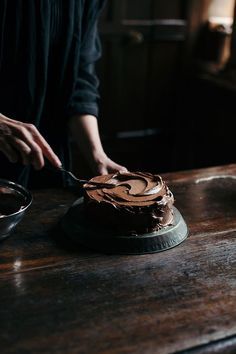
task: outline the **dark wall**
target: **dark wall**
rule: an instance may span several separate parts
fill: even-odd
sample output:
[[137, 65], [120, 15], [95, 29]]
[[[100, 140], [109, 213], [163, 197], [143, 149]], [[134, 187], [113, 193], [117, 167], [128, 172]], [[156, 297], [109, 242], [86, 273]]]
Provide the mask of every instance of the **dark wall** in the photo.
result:
[[[173, 152], [173, 138], [176, 122], [176, 94], [181, 76], [188, 37], [188, 27], [187, 18], [190, 4], [185, 1], [179, 0], [158, 1], [154, 0], [145, 1], [141, 0], [114, 0], [109, 2], [102, 19], [100, 27], [103, 49], [103, 57], [98, 66], [98, 71], [101, 81], [101, 112], [100, 125], [106, 150], [113, 158], [126, 165], [131, 169], [162, 170], [171, 169], [171, 160]], [[163, 153], [158, 153], [161, 146], [170, 158], [168, 163]]]
[[183, 56], [185, 40], [187, 35], [184, 2], [180, 0], [159, 1], [155, 0], [144, 1], [110, 0], [100, 26], [103, 49], [103, 57], [98, 68], [101, 84], [102, 103], [101, 108], [101, 125], [104, 135], [110, 136], [122, 131], [131, 131], [150, 128], [164, 129], [167, 125], [162, 121], [170, 116], [172, 101], [176, 91], [176, 84]]

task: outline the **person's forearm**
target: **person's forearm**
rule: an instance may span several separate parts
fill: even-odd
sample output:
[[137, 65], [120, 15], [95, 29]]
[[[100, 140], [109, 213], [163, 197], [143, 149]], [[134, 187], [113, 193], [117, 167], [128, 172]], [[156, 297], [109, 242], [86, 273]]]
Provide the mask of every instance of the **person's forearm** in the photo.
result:
[[99, 133], [98, 125], [96, 117], [91, 115], [77, 115], [79, 116], [74, 116], [70, 119], [69, 126], [72, 137], [75, 141], [79, 147], [79, 148], [84, 156], [91, 158], [98, 154], [105, 154], [102, 145]]
[[94, 175], [99, 174], [115, 173], [119, 171], [128, 171], [125, 167], [118, 164], [111, 160], [106, 154], [103, 149], [99, 133], [97, 119], [95, 116], [89, 115], [79, 115], [71, 118], [69, 124], [71, 134], [88, 163]]

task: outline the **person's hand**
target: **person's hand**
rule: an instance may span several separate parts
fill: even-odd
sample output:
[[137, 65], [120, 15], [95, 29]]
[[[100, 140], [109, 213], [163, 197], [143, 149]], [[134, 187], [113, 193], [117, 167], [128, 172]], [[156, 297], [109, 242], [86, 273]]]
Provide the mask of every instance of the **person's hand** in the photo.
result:
[[46, 141], [42, 136], [34, 125], [26, 123], [11, 119], [7, 117], [0, 113], [0, 151], [3, 152], [10, 162], [14, 163], [21, 159], [24, 165], [32, 164], [35, 169], [39, 169], [43, 168], [44, 164], [44, 156], [56, 167], [60, 167], [61, 163], [59, 159], [52, 149]]
[[102, 175], [110, 173], [123, 172], [127, 172], [127, 171], [126, 167], [123, 166], [116, 163], [109, 158], [104, 152], [99, 152], [101, 153], [94, 153], [94, 157], [89, 160], [89, 164], [91, 168], [93, 173], [96, 175]]

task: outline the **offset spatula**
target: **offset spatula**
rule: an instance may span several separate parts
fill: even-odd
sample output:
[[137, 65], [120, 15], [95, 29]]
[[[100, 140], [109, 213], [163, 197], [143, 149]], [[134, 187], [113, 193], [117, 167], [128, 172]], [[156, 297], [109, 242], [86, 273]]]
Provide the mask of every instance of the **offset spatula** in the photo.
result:
[[99, 188], [112, 188], [116, 186], [115, 184], [109, 183], [96, 182], [88, 180], [82, 179], [77, 178], [72, 172], [65, 169], [62, 166], [58, 168], [55, 167], [46, 163], [45, 168], [49, 169], [47, 170], [52, 170], [58, 172], [62, 172], [68, 174], [73, 180], [82, 185], [86, 184]]
[[59, 168], [60, 171], [68, 174], [72, 179], [81, 184], [88, 184], [92, 186], [94, 186], [100, 188], [111, 188], [116, 186], [115, 184], [109, 183], [96, 182], [88, 180], [80, 179], [75, 176], [71, 171], [66, 170], [62, 167]]

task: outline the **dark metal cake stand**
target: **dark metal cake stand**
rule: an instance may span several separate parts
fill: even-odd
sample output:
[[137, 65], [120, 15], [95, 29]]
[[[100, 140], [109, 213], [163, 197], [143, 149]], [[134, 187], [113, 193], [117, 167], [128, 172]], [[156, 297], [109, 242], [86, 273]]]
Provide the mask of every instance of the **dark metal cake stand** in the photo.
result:
[[91, 222], [86, 219], [83, 210], [83, 198], [80, 198], [70, 207], [68, 211], [60, 221], [60, 225], [66, 237], [91, 249], [105, 253], [122, 254], [142, 254], [160, 252], [174, 247], [178, 245], [186, 239], [188, 235], [188, 228], [180, 212], [174, 206], [174, 220], [173, 225], [164, 228], [158, 231], [144, 234], [132, 235], [118, 233], [114, 230], [107, 230], [100, 228], [96, 225], [91, 225]]

